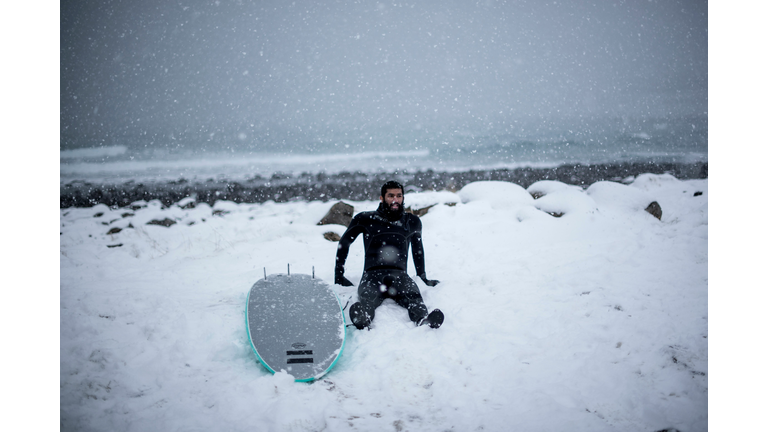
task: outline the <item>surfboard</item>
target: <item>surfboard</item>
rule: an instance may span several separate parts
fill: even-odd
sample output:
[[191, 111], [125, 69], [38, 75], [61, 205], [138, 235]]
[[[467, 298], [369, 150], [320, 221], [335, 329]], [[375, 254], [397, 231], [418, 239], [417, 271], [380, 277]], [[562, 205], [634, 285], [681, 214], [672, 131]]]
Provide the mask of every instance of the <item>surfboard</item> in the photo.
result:
[[272, 373], [284, 370], [299, 382], [306, 382], [318, 379], [331, 370], [343, 352], [346, 336], [346, 326], [341, 304], [336, 294], [326, 282], [305, 274], [273, 274], [257, 281], [249, 291], [246, 303], [246, 328], [252, 349], [260, 363]]

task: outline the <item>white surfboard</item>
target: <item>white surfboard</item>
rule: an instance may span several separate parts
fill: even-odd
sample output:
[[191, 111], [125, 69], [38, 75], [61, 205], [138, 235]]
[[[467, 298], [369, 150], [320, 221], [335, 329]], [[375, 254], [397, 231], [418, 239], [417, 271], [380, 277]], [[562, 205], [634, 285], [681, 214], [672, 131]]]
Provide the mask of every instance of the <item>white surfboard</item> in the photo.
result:
[[338, 360], [343, 351], [346, 335], [346, 327], [341, 304], [336, 294], [328, 284], [321, 280], [305, 274], [273, 274], [256, 282], [249, 292], [246, 304], [246, 326], [251, 346], [259, 361], [272, 373], [284, 370], [300, 382], [316, 380], [331, 370]]

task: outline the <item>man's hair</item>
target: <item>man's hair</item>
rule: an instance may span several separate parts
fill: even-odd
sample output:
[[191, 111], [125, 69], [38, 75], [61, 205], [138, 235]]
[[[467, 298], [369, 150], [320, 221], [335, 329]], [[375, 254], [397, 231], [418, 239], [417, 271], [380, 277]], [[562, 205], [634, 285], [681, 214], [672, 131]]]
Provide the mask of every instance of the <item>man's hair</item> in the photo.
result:
[[392, 180], [391, 180], [387, 182], [381, 187], [381, 195], [383, 198], [386, 194], [386, 191], [390, 189], [400, 189], [404, 194], [404, 187], [399, 182]]

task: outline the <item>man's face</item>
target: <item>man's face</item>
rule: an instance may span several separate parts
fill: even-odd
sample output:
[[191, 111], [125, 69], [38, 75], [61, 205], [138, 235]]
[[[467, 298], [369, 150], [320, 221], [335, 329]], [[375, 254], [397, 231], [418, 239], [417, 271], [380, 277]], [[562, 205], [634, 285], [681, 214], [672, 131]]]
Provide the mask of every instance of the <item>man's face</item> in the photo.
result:
[[403, 201], [403, 190], [399, 189], [387, 189], [385, 195], [382, 197], [380, 197], [382, 201], [389, 209], [394, 211], [398, 210], [402, 207]]

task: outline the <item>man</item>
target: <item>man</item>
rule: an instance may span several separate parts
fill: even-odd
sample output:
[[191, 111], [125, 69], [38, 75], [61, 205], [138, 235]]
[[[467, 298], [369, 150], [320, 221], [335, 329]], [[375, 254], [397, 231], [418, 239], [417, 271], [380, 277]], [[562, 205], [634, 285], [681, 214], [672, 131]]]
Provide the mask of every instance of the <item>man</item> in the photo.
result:
[[375, 314], [375, 310], [387, 298], [391, 298], [398, 304], [407, 309], [410, 319], [418, 325], [427, 324], [434, 328], [439, 328], [445, 318], [439, 308], [428, 313], [417, 284], [407, 275], [408, 247], [412, 247], [412, 254], [418, 276], [429, 286], [434, 286], [440, 281], [427, 279], [425, 270], [423, 246], [421, 238], [421, 222], [417, 216], [404, 212], [404, 190], [402, 185], [395, 181], [390, 181], [382, 185], [379, 208], [375, 211], [362, 212], [355, 216], [340, 240], [336, 258], [335, 283], [345, 286], [354, 285], [344, 275], [344, 267], [350, 246], [359, 234], [363, 234], [365, 253], [364, 271], [358, 290], [359, 301], [350, 307], [350, 318], [358, 329], [369, 328]]

